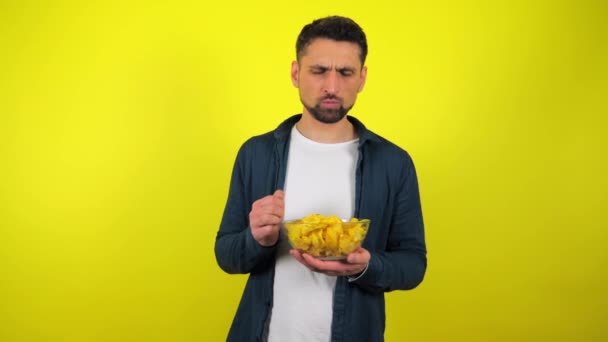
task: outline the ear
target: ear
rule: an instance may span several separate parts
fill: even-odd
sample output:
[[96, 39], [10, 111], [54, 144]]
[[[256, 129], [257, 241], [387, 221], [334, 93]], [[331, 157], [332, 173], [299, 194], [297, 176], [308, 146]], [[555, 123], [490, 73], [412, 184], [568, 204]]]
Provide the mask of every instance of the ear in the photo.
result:
[[297, 61], [293, 61], [291, 67], [291, 77], [292, 83], [297, 89], [299, 86], [299, 65]]
[[360, 78], [361, 82], [359, 86], [358, 92], [361, 92], [363, 89], [366, 82], [367, 72], [367, 66], [364, 66], [361, 71], [361, 75]]

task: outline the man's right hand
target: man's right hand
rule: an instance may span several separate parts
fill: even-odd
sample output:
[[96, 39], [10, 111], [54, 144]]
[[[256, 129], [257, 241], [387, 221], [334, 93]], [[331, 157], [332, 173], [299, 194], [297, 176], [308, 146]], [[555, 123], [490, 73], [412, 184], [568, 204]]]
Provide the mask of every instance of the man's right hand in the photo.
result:
[[277, 243], [279, 238], [280, 226], [283, 220], [284, 214], [284, 192], [281, 190], [276, 190], [273, 195], [270, 195], [257, 200], [253, 204], [249, 217], [251, 231], [254, 238], [260, 245], [267, 247], [272, 246]]

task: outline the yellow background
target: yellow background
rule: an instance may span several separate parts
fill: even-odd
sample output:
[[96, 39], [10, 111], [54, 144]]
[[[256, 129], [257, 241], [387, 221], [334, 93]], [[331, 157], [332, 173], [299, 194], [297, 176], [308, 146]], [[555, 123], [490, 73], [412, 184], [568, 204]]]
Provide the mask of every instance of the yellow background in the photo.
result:
[[106, 341], [224, 341], [246, 278], [222, 273], [215, 263], [213, 244], [227, 195], [229, 176], [237, 149], [248, 137], [268, 131], [289, 115], [302, 111], [298, 96], [288, 79], [295, 41], [301, 27], [315, 18], [336, 13], [354, 17], [366, 31], [370, 45], [368, 82], [352, 113], [375, 131], [410, 151], [418, 170], [427, 237], [429, 267], [425, 281], [416, 291], [388, 293], [386, 341], [603, 341], [608, 339], [607, 261], [608, 257], [607, 180], [608, 8], [605, 1], [358, 1], [273, 3], [178, 1], [169, 2], [1, 1], [0, 10], [0, 342]]

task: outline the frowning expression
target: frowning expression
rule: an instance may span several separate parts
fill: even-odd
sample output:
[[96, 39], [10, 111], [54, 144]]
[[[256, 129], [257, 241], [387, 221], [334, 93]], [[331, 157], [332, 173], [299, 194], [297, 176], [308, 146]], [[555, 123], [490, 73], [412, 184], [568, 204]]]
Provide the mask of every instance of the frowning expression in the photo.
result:
[[326, 123], [334, 123], [340, 121], [354, 105], [358, 94], [363, 88], [366, 78], [367, 68], [361, 65], [360, 55], [361, 49], [356, 43], [320, 38], [316, 38], [309, 44], [301, 54], [299, 60], [292, 63], [291, 77], [293, 83], [299, 90], [300, 98], [303, 105], [305, 114], [311, 115], [319, 121]]

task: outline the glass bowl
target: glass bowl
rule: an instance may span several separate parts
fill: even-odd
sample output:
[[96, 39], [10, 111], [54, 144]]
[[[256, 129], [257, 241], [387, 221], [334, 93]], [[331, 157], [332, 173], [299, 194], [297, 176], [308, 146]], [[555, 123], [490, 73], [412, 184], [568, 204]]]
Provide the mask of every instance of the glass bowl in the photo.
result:
[[302, 252], [307, 253], [317, 258], [325, 260], [338, 260], [345, 259], [347, 255], [360, 247], [366, 236], [371, 221], [368, 219], [359, 219], [343, 220], [335, 216], [324, 216], [317, 214], [313, 214], [302, 219], [286, 221], [283, 224], [283, 228], [292, 247]]

